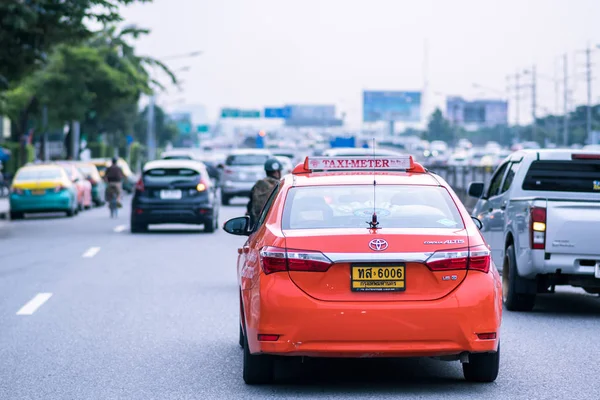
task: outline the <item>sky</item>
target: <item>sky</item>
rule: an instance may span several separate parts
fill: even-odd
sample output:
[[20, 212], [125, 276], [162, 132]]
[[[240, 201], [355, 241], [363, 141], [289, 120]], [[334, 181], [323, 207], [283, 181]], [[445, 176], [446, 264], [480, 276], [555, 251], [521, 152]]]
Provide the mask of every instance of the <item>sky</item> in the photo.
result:
[[[289, 104], [336, 104], [339, 113], [344, 112], [350, 126], [360, 127], [362, 118], [362, 93], [363, 89], [386, 90], [424, 90], [423, 116], [429, 114], [436, 105], [444, 109], [446, 95], [460, 95], [469, 99], [506, 97], [507, 75], [535, 67], [538, 73], [538, 115], [563, 107], [563, 55], [567, 54], [569, 102], [571, 108], [586, 101], [585, 48], [600, 43], [600, 0], [272, 0], [154, 0], [153, 4], [138, 4], [121, 9], [127, 23], [151, 29], [150, 35], [137, 41], [138, 52], [166, 61], [173, 70], [190, 67], [178, 75], [183, 82], [181, 93], [172, 88], [158, 96], [158, 103], [170, 110], [204, 106], [210, 123], [216, 120], [221, 107], [259, 108]], [[600, 103], [600, 49], [592, 52], [592, 100]], [[521, 124], [531, 120], [531, 87], [522, 87], [519, 112]], [[194, 52], [203, 51], [199, 57], [169, 60], [169, 56]], [[509, 119], [514, 123], [516, 112], [513, 90], [510, 98]], [[553, 79], [559, 71], [560, 80], [558, 105]], [[521, 85], [530, 86], [530, 76], [523, 75]]]

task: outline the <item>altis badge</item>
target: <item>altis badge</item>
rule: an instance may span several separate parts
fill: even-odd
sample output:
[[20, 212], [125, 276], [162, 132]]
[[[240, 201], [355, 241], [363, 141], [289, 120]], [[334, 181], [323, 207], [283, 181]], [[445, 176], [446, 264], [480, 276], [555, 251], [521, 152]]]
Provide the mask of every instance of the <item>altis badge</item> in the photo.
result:
[[425, 246], [426, 245], [439, 244], [462, 244], [466, 242], [462, 239], [453, 239], [455, 240], [436, 241], [424, 241]]
[[594, 181], [593, 182], [593, 190], [596, 191], [600, 191], [600, 181], [596, 180]]

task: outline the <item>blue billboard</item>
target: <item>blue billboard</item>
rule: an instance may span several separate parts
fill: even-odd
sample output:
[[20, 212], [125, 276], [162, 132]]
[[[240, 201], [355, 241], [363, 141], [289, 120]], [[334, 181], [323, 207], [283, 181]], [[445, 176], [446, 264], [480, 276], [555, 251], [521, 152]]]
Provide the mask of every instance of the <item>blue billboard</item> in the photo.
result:
[[264, 118], [268, 118], [285, 119], [289, 118], [291, 114], [291, 110], [290, 107], [266, 107], [264, 110]]
[[363, 122], [389, 121], [410, 122], [421, 122], [421, 92], [417, 91], [363, 91]]

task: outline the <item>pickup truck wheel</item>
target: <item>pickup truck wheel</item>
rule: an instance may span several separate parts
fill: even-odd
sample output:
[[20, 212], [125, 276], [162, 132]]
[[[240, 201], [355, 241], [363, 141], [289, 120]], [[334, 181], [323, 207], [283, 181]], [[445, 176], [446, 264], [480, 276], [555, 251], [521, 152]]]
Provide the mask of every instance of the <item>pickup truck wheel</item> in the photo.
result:
[[498, 350], [494, 353], [478, 353], [469, 355], [469, 362], [462, 364], [464, 377], [467, 381], [472, 382], [490, 383], [495, 381], [498, 375], [499, 371], [500, 345], [498, 345]]
[[524, 279], [518, 276], [516, 260], [514, 251], [514, 247], [511, 245], [506, 249], [505, 260], [504, 258], [502, 281], [503, 279], [503, 302], [507, 309], [511, 311], [530, 311], [534, 308], [536, 294], [517, 293], [517, 285], [519, 281]]

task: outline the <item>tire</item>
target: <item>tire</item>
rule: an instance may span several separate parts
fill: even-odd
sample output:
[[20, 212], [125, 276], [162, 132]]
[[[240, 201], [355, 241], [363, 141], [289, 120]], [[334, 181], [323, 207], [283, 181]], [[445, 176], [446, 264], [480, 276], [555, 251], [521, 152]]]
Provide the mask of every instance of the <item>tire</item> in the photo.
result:
[[269, 355], [251, 355], [249, 348], [247, 338], [244, 336], [243, 367], [243, 378], [246, 384], [250, 385], [261, 384], [267, 384], [273, 382], [274, 368], [273, 357]]
[[148, 226], [147, 224], [139, 223], [133, 223], [132, 221], [131, 226], [131, 233], [143, 233], [148, 231]]
[[72, 217], [77, 214], [77, 211], [74, 209], [72, 208], [66, 211], [66, 216], [68, 217]]
[[600, 294], [600, 288], [594, 287], [583, 287], [583, 288], [587, 293], [592, 294]]
[[231, 197], [227, 195], [223, 195], [222, 193], [221, 198], [221, 204], [224, 205], [229, 205], [231, 200]]
[[243, 330], [241, 325], [240, 323], [239, 332], [239, 344], [240, 348], [244, 348], [245, 337], [244, 336]]
[[24, 218], [24, 213], [20, 212], [11, 211], [10, 214], [10, 220], [19, 220]]
[[530, 311], [534, 308], [536, 295], [528, 293], [518, 293], [517, 288], [519, 281], [523, 281], [524, 279], [518, 276], [518, 274], [513, 244], [512, 246], [511, 244], [506, 250], [502, 274], [503, 285], [503, 302], [506, 308], [511, 311]]
[[206, 220], [204, 224], [204, 232], [207, 233], [214, 233], [216, 230], [218, 226], [218, 215], [214, 215], [210, 220]]
[[498, 351], [494, 353], [477, 353], [469, 355], [469, 362], [462, 364], [464, 378], [469, 382], [490, 383], [495, 381], [499, 372], [500, 348], [500, 343], [498, 346]]

